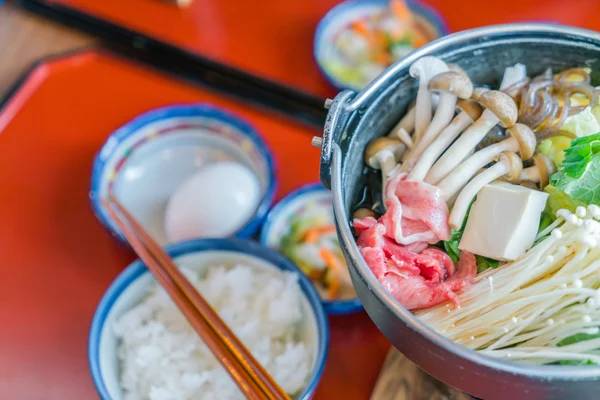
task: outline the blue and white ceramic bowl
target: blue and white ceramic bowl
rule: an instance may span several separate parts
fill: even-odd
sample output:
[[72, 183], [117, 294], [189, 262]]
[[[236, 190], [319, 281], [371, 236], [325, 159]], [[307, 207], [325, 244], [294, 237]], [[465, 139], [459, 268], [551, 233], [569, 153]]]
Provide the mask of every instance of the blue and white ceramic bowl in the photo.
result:
[[[311, 351], [313, 358], [313, 367], [304, 389], [296, 399], [307, 400], [311, 397], [316, 389], [324, 369], [328, 350], [329, 330], [325, 313], [317, 293], [309, 280], [285, 257], [256, 243], [245, 240], [231, 238], [229, 239], [202, 239], [178, 243], [167, 247], [167, 252], [177, 262], [185, 262], [187, 267], [205, 268], [210, 265], [232, 265], [240, 263], [254, 267], [294, 272], [298, 274], [299, 282], [303, 297], [304, 318], [298, 330], [299, 337]], [[92, 377], [100, 397], [104, 400], [119, 400], [123, 398], [119, 380], [119, 362], [117, 354], [118, 340], [113, 330], [113, 325], [118, 317], [141, 301], [153, 277], [141, 261], [137, 260], [130, 265], [118, 276], [105, 293], [94, 315], [88, 343], [88, 354]]]
[[[383, 10], [389, 8], [389, 0], [347, 0], [332, 8], [319, 22], [316, 29], [313, 46], [314, 58], [322, 73], [332, 86], [339, 90], [350, 89], [357, 91], [364, 89], [360, 87], [352, 87], [335, 76], [329, 71], [324, 62], [326, 55], [333, 51], [333, 38], [339, 31], [350, 23], [362, 17], [379, 13]], [[412, 11], [418, 23], [430, 33], [432, 38], [438, 38], [449, 33], [446, 23], [436, 10], [415, 0], [407, 0], [406, 4]]]
[[124, 237], [99, 201], [99, 197], [106, 196], [110, 189], [121, 202], [141, 223], [157, 242], [163, 245], [167, 243], [164, 227], [164, 217], [166, 206], [171, 195], [185, 180], [201, 168], [209, 164], [222, 161], [236, 161], [248, 167], [256, 176], [260, 184], [261, 200], [252, 218], [234, 235], [241, 238], [249, 237], [258, 231], [273, 200], [276, 190], [276, 180], [273, 156], [257, 132], [249, 125], [236, 116], [206, 104], [168, 106], [153, 110], [139, 116], [111, 134], [97, 155], [94, 162], [90, 197], [95, 214], [108, 229], [123, 241]]
[[[330, 191], [324, 188], [321, 183], [313, 183], [302, 186], [288, 195], [278, 202], [268, 214], [260, 234], [260, 242], [265, 246], [275, 250], [280, 251], [281, 240], [289, 230], [289, 224], [291, 219], [301, 215], [314, 206], [323, 207], [331, 209], [333, 218], [332, 202]], [[362, 306], [357, 296], [352, 298], [341, 300], [322, 300], [323, 304], [327, 313], [333, 315], [348, 314], [362, 310]]]

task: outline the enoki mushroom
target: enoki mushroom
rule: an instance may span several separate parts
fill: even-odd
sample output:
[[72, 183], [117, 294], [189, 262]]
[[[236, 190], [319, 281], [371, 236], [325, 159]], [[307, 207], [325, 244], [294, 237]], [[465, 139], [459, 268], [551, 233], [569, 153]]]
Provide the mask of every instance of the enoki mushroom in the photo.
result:
[[542, 74], [532, 79], [527, 78], [503, 90], [512, 97], [519, 104], [519, 122], [528, 125], [536, 134], [539, 141], [549, 137], [559, 135], [574, 136], [569, 132], [560, 130], [568, 116], [581, 112], [585, 106], [571, 106], [571, 96], [578, 94], [587, 98], [587, 104], [592, 108], [597, 104], [598, 94], [596, 90], [591, 84], [591, 80], [588, 70], [581, 68], [571, 68], [554, 75], [550, 68]]
[[600, 362], [600, 338], [593, 338], [573, 344], [559, 343], [566, 338], [579, 333], [597, 335], [600, 327], [600, 221], [600, 208], [594, 205], [587, 208], [579, 207], [575, 215], [565, 210], [559, 210], [557, 221], [543, 235], [552, 230], [551, 234], [519, 259], [478, 275], [475, 284], [460, 295], [461, 307], [456, 308], [449, 304], [443, 304], [418, 313], [419, 318], [449, 338], [467, 347], [478, 350], [487, 355], [538, 364], [545, 364], [563, 360], [572, 360]]

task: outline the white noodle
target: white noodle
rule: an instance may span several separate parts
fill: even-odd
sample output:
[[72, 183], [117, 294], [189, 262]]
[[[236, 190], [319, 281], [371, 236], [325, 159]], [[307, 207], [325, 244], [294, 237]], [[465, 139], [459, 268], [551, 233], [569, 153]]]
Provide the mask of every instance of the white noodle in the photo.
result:
[[473, 286], [459, 294], [461, 307], [454, 308], [449, 304], [442, 304], [416, 313], [421, 319], [446, 336], [465, 346], [493, 356], [537, 364], [542, 364], [565, 360], [591, 361], [600, 364], [600, 338], [581, 341], [572, 345], [557, 346], [563, 339], [579, 333], [598, 334], [600, 324], [600, 224], [595, 219], [600, 219], [600, 210], [590, 205], [587, 210], [582, 208], [573, 214], [566, 210], [560, 210], [556, 221], [540, 233], [535, 240], [543, 239], [519, 259], [478, 275]]

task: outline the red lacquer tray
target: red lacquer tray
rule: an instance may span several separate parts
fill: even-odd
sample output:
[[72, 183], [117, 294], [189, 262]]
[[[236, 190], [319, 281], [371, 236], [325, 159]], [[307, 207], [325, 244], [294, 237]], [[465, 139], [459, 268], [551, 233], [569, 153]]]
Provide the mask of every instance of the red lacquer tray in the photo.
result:
[[[181, 9], [163, 0], [20, 0], [24, 3], [39, 3], [50, 7], [61, 17], [73, 22], [82, 14], [134, 32], [142, 37], [149, 37], [190, 53], [211, 59], [319, 96], [333, 96], [335, 92], [321, 75], [313, 57], [313, 35], [319, 20], [341, 0], [310, 0], [296, 1], [274, 0], [247, 1], [219, 0], [193, 0], [191, 6]], [[485, 2], [478, 0], [424, 0], [420, 2], [433, 6], [446, 21], [451, 32], [487, 25], [526, 21], [550, 21], [592, 29], [600, 30], [600, 2], [596, 0], [509, 0]], [[109, 34], [109, 27], [100, 27], [96, 22], [79, 20], [79, 25], [113, 39], [119, 35]]]
[[[171, 77], [103, 51], [90, 50], [41, 63], [27, 77], [0, 113], [0, 181], [2, 189], [0, 216], [0, 399], [79, 400], [97, 398], [87, 364], [87, 337], [95, 307], [109, 284], [124, 267], [134, 259], [133, 254], [115, 241], [102, 227], [92, 213], [88, 197], [93, 156], [111, 132], [140, 113], [172, 103], [209, 102], [239, 115], [253, 125], [263, 136], [274, 151], [279, 164], [280, 197], [301, 184], [318, 180], [319, 150], [310, 146], [310, 139], [317, 131], [263, 110], [255, 109], [202, 88], [190, 86]], [[331, 318], [331, 343], [327, 367], [316, 395], [316, 399], [367, 399], [389, 345], [364, 313], [352, 316]]]

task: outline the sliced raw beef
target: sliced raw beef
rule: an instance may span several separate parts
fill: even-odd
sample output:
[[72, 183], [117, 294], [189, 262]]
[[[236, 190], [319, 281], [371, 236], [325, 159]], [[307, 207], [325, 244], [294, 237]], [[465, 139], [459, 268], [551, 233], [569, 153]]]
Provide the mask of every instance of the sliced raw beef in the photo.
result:
[[379, 223], [373, 223], [374, 219], [366, 221], [355, 222], [355, 229], [360, 230], [361, 234], [357, 242], [362, 256], [375, 276], [397, 301], [409, 310], [426, 308], [449, 300], [458, 305], [458, 297], [455, 292], [471, 285], [477, 272], [474, 254], [462, 251], [457, 269], [447, 254], [435, 247], [428, 247], [419, 253], [412, 251], [407, 247], [397, 243], [386, 235], [386, 229], [384, 225]]
[[380, 222], [386, 226], [387, 235], [401, 244], [407, 245], [417, 242], [435, 243], [441, 240], [450, 240], [450, 229], [448, 223], [449, 211], [440, 189], [423, 182], [405, 181], [406, 173], [399, 173], [390, 180], [386, 188], [386, 204], [387, 212], [380, 218]]

